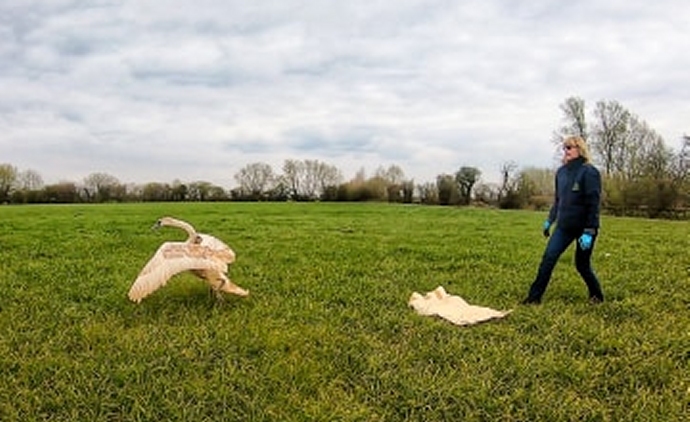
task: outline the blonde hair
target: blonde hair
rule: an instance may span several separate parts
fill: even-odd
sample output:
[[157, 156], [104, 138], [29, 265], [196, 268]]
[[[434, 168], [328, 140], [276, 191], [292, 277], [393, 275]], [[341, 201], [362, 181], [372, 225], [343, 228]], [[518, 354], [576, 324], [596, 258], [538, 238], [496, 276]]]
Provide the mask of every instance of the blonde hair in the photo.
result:
[[581, 136], [575, 135], [571, 135], [569, 136], [564, 136], [562, 144], [564, 146], [574, 146], [579, 150], [579, 155], [583, 158], [585, 163], [591, 163], [591, 158], [590, 153], [586, 141]]

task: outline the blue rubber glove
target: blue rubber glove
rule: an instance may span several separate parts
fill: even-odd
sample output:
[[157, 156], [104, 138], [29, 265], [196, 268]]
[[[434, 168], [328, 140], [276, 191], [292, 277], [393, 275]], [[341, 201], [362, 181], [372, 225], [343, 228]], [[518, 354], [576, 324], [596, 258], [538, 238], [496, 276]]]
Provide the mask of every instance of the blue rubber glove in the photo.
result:
[[591, 248], [593, 240], [593, 236], [587, 233], [583, 233], [578, 240], [579, 245], [583, 250], [587, 250]]
[[551, 225], [551, 222], [547, 220], [545, 220], [543, 224], [543, 233], [544, 237], [548, 238], [550, 234], [549, 230]]

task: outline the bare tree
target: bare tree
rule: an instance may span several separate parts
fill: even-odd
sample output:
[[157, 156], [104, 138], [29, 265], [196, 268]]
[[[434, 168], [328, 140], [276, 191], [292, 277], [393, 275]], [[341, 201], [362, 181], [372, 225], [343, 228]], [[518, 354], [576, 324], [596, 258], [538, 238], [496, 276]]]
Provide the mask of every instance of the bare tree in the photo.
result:
[[366, 188], [369, 193], [369, 199], [376, 200], [385, 200], [388, 196], [388, 188], [389, 184], [384, 175], [377, 171], [373, 176], [366, 180], [365, 184]]
[[438, 186], [431, 182], [427, 182], [416, 186], [419, 193], [419, 199], [422, 204], [434, 205], [439, 203]]
[[204, 181], [196, 181], [189, 184], [188, 191], [188, 199], [194, 201], [198, 201], [203, 202], [208, 200], [211, 191], [213, 186], [210, 182]]
[[640, 122], [635, 116], [631, 116], [629, 123], [629, 128], [625, 143], [621, 149], [618, 157], [613, 160], [615, 174], [622, 175], [625, 180], [637, 180], [644, 177], [649, 177], [657, 179], [662, 179], [669, 175], [673, 153], [666, 145], [662, 137], [648, 126], [646, 122]]
[[18, 185], [19, 189], [26, 191], [36, 191], [42, 189], [44, 186], [43, 178], [41, 176], [37, 171], [29, 169], [24, 171], [19, 172], [18, 177]]
[[675, 161], [674, 172], [674, 178], [682, 182], [690, 182], [690, 136], [686, 135], [683, 135], [682, 145], [679, 152], [676, 157]]
[[184, 183], [177, 179], [175, 179], [170, 187], [170, 196], [173, 201], [184, 201], [188, 199], [189, 187]]
[[0, 164], [0, 204], [4, 203], [9, 202], [11, 192], [16, 186], [17, 181], [18, 177], [18, 171], [16, 167], [9, 164]]
[[93, 202], [103, 202], [111, 200], [117, 191], [120, 184], [119, 180], [110, 174], [97, 172], [91, 174], [84, 179], [84, 190], [88, 201]]
[[326, 190], [330, 187], [334, 187], [338, 185], [343, 182], [343, 177], [341, 171], [335, 166], [324, 163], [320, 163], [318, 167], [318, 171], [320, 183], [320, 195], [323, 195]]
[[676, 160], [675, 175], [675, 179], [680, 186], [680, 200], [684, 207], [690, 206], [690, 136], [684, 134], [682, 145]]
[[489, 205], [497, 205], [500, 199], [499, 194], [500, 186], [495, 183], [479, 183], [474, 187], [474, 192], [475, 200], [481, 203]]
[[513, 161], [509, 161], [503, 163], [500, 168], [501, 178], [501, 184], [499, 188], [498, 195], [498, 201], [500, 201], [510, 193], [514, 190], [513, 182], [515, 178], [515, 173], [518, 168], [518, 164]]
[[265, 163], [258, 162], [245, 165], [234, 177], [243, 196], [250, 196], [255, 199], [261, 199], [263, 195], [273, 188], [275, 177], [271, 166]]
[[458, 188], [453, 176], [448, 174], [441, 174], [437, 176], [436, 186], [438, 201], [439, 205], [449, 205], [455, 203], [458, 196]]
[[610, 175], [616, 172], [616, 163], [620, 161], [620, 157], [626, 157], [626, 141], [631, 116], [630, 112], [623, 107], [616, 101], [600, 101], [596, 103], [595, 115], [597, 120], [595, 124], [593, 132], [594, 138], [591, 144], [594, 152], [601, 159], [605, 175]]
[[387, 168], [379, 167], [377, 170], [376, 175], [384, 179], [388, 183], [392, 185], [400, 185], [404, 182], [405, 178], [405, 174], [401, 167], [397, 165], [393, 164]]
[[145, 184], [141, 190], [140, 196], [143, 201], [158, 202], [167, 201], [171, 199], [171, 190], [170, 186], [166, 183], [151, 182], [146, 184]]
[[362, 183], [362, 184], [366, 182], [366, 169], [362, 166], [356, 173], [354, 177], [351, 181], [353, 183]]
[[313, 200], [324, 194], [327, 188], [337, 186], [342, 180], [342, 176], [340, 172], [336, 167], [317, 160], [307, 160], [303, 161], [295, 160], [285, 160], [283, 167], [282, 183], [288, 191], [288, 195], [294, 199], [306, 199]]
[[628, 123], [627, 132], [623, 139], [623, 143], [618, 150], [618, 154], [611, 158], [611, 174], [618, 176], [623, 180], [634, 180], [642, 177], [646, 165], [645, 161], [647, 157], [646, 149], [648, 144], [657, 136], [644, 122], [640, 122], [637, 118], [631, 116]]
[[228, 194], [225, 189], [220, 186], [215, 185], [211, 184], [208, 190], [206, 200], [211, 201], [226, 201], [228, 198]]
[[320, 187], [321, 187], [322, 183], [321, 177], [322, 165], [318, 160], [304, 160], [304, 170], [302, 184], [303, 192], [303, 196], [309, 199], [314, 199], [318, 196]]
[[283, 172], [283, 182], [287, 187], [290, 197], [295, 200], [299, 199], [302, 192], [302, 182], [304, 175], [304, 164], [302, 161], [289, 159], [284, 161], [282, 170]]
[[375, 177], [384, 182], [387, 198], [389, 202], [403, 202], [404, 193], [404, 189], [403, 185], [405, 181], [405, 174], [401, 167], [394, 165], [390, 165], [388, 168], [380, 167], [376, 170]]
[[473, 186], [478, 182], [481, 175], [481, 171], [475, 167], [463, 166], [455, 173], [455, 180], [458, 186], [460, 198], [465, 205], [470, 205], [471, 200]]
[[307, 198], [314, 199], [323, 194], [327, 188], [338, 185], [342, 182], [342, 174], [336, 167], [317, 160], [304, 160], [304, 177], [303, 182], [304, 194]]
[[402, 181], [402, 203], [411, 203], [414, 201], [415, 193], [415, 187], [414, 180], [413, 179], [409, 180]]
[[558, 130], [553, 133], [552, 142], [560, 146], [563, 136], [570, 135], [577, 135], [587, 140], [589, 136], [587, 124], [585, 117], [585, 104], [584, 100], [578, 97], [570, 97], [565, 100], [565, 102], [559, 106], [563, 113], [563, 124]]

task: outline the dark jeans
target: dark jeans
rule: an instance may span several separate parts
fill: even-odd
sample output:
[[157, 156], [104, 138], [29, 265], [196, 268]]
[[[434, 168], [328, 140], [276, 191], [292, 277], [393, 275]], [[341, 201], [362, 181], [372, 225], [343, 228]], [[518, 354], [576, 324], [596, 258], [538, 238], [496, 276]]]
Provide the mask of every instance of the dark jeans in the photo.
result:
[[550, 280], [554, 268], [559, 258], [571, 243], [575, 241], [576, 245], [575, 260], [575, 265], [577, 270], [583, 279], [587, 286], [589, 291], [589, 297], [603, 300], [603, 295], [599, 281], [591, 267], [591, 257], [596, 241], [596, 234], [593, 238], [592, 246], [587, 250], [583, 250], [577, 241], [582, 232], [569, 232], [556, 227], [548, 242], [545, 250], [535, 279], [530, 289], [527, 301], [536, 303], [540, 302]]

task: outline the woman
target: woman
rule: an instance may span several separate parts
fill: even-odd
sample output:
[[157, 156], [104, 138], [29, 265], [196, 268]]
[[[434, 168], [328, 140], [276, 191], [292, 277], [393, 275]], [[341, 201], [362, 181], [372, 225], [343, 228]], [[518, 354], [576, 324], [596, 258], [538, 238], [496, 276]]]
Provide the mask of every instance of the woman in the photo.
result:
[[536, 277], [523, 304], [539, 304], [550, 280], [552, 272], [559, 258], [571, 243], [576, 240], [575, 267], [587, 285], [590, 303], [601, 303], [604, 299], [599, 281], [591, 267], [591, 257], [598, 233], [599, 225], [599, 213], [601, 189], [601, 179], [599, 171], [590, 163], [590, 157], [585, 140], [578, 136], [565, 137], [563, 144], [563, 164], [557, 171], [555, 179], [555, 192], [554, 203], [550, 210], [548, 218], [543, 224], [544, 236], [549, 237], [549, 230], [555, 222], [556, 227], [546, 246]]

